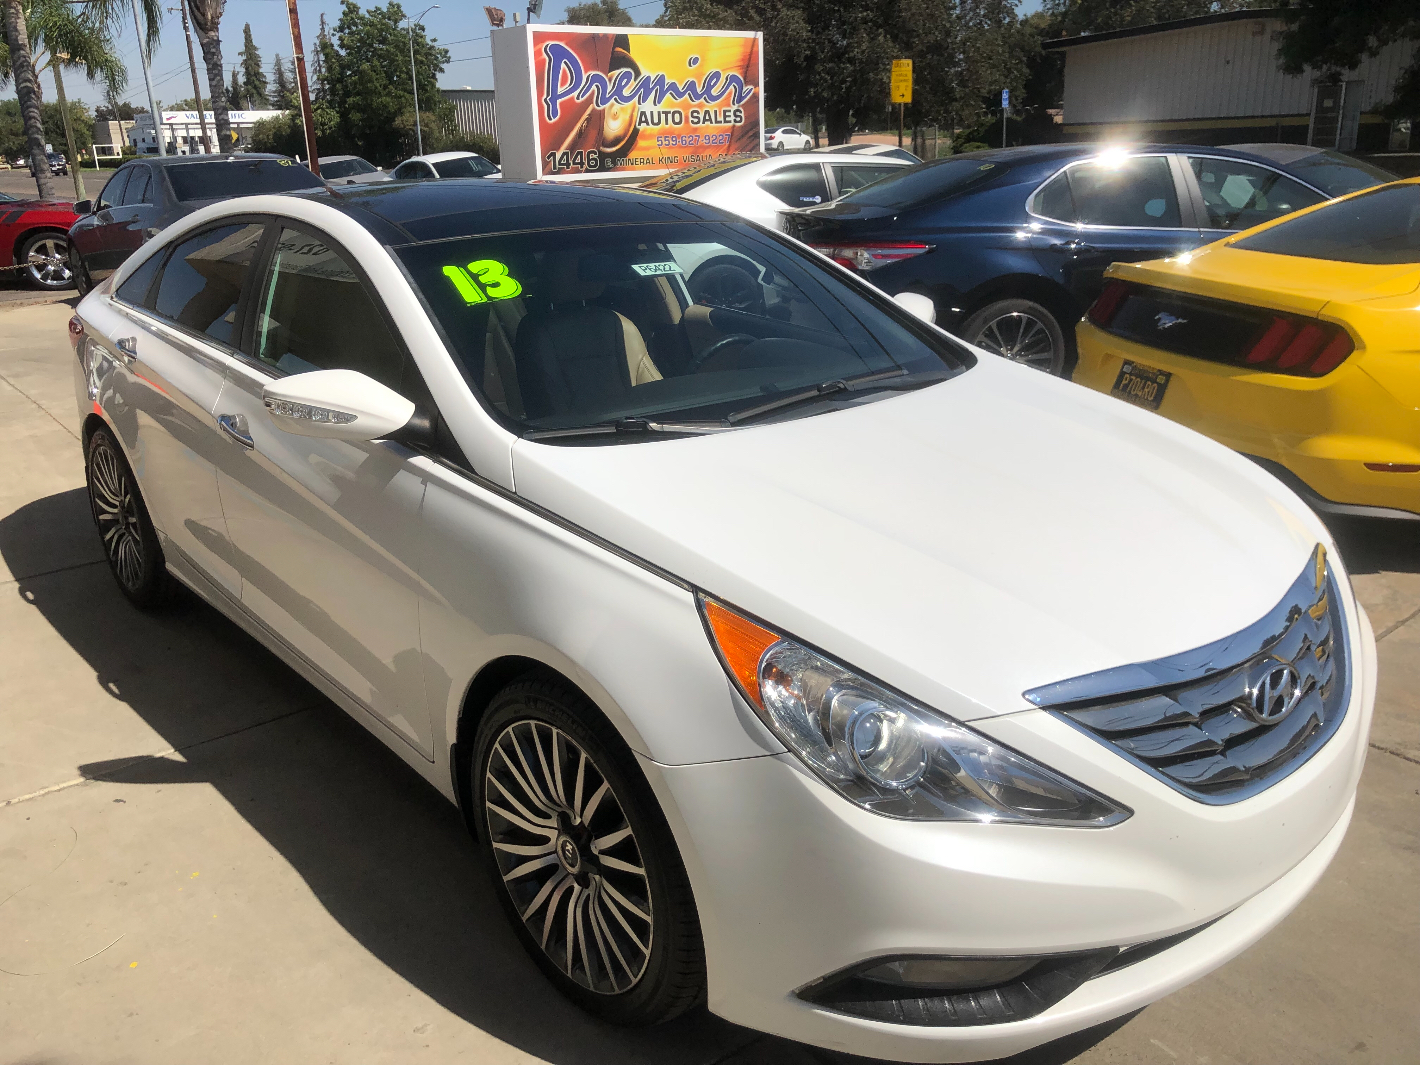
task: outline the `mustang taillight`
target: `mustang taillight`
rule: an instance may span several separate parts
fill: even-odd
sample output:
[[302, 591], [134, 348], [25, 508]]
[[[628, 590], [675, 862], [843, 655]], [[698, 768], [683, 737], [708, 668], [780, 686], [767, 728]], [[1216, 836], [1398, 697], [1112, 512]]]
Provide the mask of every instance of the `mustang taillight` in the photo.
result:
[[920, 255], [930, 250], [931, 246], [923, 243], [910, 242], [863, 241], [852, 244], [836, 245], [811, 245], [817, 250], [842, 266], [861, 272], [868, 272], [886, 265]]
[[1127, 282], [1115, 279], [1111, 279], [1106, 282], [1100, 295], [1087, 312], [1087, 317], [1092, 323], [1101, 328], [1107, 328], [1113, 320], [1124, 300], [1133, 287]]
[[1261, 370], [1303, 376], [1322, 376], [1339, 366], [1354, 350], [1352, 338], [1345, 329], [1335, 324], [1313, 320], [1295, 319], [1277, 315], [1245, 355], [1244, 363]]

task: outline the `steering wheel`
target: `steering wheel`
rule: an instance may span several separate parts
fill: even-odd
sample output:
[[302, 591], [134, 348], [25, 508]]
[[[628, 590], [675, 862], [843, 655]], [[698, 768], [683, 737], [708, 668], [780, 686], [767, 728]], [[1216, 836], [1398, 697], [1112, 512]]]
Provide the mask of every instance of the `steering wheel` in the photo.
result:
[[707, 260], [695, 269], [687, 280], [687, 287], [695, 302], [712, 307], [763, 314], [764, 294], [755, 264], [738, 255], [720, 255]]
[[727, 335], [713, 343], [703, 351], [693, 357], [691, 361], [691, 371], [697, 371], [714, 355], [732, 345], [752, 343], [760, 338], [741, 333]]

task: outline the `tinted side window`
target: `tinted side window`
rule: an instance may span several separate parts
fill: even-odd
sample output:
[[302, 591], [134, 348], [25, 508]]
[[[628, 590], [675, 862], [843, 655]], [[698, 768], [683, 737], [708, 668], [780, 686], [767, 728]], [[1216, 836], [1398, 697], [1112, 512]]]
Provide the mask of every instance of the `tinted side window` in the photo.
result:
[[139, 266], [125, 282], [118, 287], [116, 294], [117, 298], [132, 305], [152, 308], [152, 304], [149, 295], [153, 280], [160, 268], [165, 256], [161, 252], [152, 256]]
[[107, 183], [100, 194], [100, 207], [112, 207], [120, 202], [129, 180], [137, 167], [122, 167]]
[[1077, 219], [1070, 189], [1069, 173], [1063, 172], [1055, 177], [1039, 190], [1030, 204], [1030, 210], [1043, 217], [1063, 222], [1072, 223]]
[[1174, 183], [1167, 159], [1160, 156], [1126, 158], [1118, 161], [1091, 161], [1072, 167], [1068, 172], [1071, 192], [1079, 223], [1134, 228], [1175, 228], [1180, 226], [1180, 214]]
[[858, 189], [893, 173], [899, 167], [869, 164], [835, 164], [833, 168], [840, 195]]
[[149, 168], [140, 166], [134, 169], [121, 201], [123, 205], [136, 205], [152, 202], [149, 196], [150, 174]]
[[1225, 230], [1243, 230], [1322, 201], [1324, 197], [1278, 172], [1237, 160], [1190, 157], [1189, 162], [1199, 186], [1208, 216], [1207, 228]]
[[223, 343], [232, 344], [238, 301], [264, 230], [261, 224], [225, 226], [204, 232], [177, 245], [164, 268], [153, 306], [157, 313], [195, 331], [202, 332]]
[[392, 177], [396, 180], [420, 180], [429, 177], [429, 169], [421, 162], [407, 162], [402, 164], [393, 172]]
[[758, 186], [781, 202], [791, 207], [806, 207], [826, 202], [831, 198], [821, 168], [818, 164], [805, 164], [785, 167], [758, 180]]
[[255, 354], [264, 364], [289, 374], [326, 369], [356, 370], [396, 390], [400, 389], [404, 359], [375, 302], [349, 263], [319, 238], [291, 229], [283, 229], [258, 296]]

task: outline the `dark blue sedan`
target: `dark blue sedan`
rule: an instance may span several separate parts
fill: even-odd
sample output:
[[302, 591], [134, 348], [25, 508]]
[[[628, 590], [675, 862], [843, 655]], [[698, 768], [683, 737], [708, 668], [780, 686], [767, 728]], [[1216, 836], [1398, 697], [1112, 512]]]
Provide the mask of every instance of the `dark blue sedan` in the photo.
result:
[[1176, 145], [1127, 147], [1072, 143], [975, 152], [930, 162], [896, 173], [823, 206], [785, 214], [787, 230], [891, 294], [914, 291], [933, 298], [939, 324], [984, 349], [1055, 374], [1067, 375], [1074, 362], [1073, 324], [1099, 293], [1105, 268], [1115, 261], [1141, 261], [1174, 255], [1345, 192], [1393, 180], [1384, 170], [1329, 152], [1326, 167], [1295, 168], [1316, 152], [1305, 148], [1293, 159], [1231, 149]]

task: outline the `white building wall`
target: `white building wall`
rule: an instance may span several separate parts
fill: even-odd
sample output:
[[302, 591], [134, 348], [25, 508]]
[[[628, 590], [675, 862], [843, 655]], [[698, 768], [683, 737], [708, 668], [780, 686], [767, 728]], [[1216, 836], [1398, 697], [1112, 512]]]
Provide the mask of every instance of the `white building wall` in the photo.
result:
[[[1066, 50], [1064, 121], [1068, 124], [1162, 121], [1210, 118], [1309, 114], [1311, 109], [1313, 76], [1289, 77], [1279, 72], [1276, 55], [1283, 23], [1275, 18], [1220, 23], [1072, 46]], [[1416, 49], [1416, 42], [1396, 42], [1343, 75], [1344, 81], [1365, 81], [1360, 111], [1369, 112], [1387, 100], [1400, 73], [1407, 67]]]

